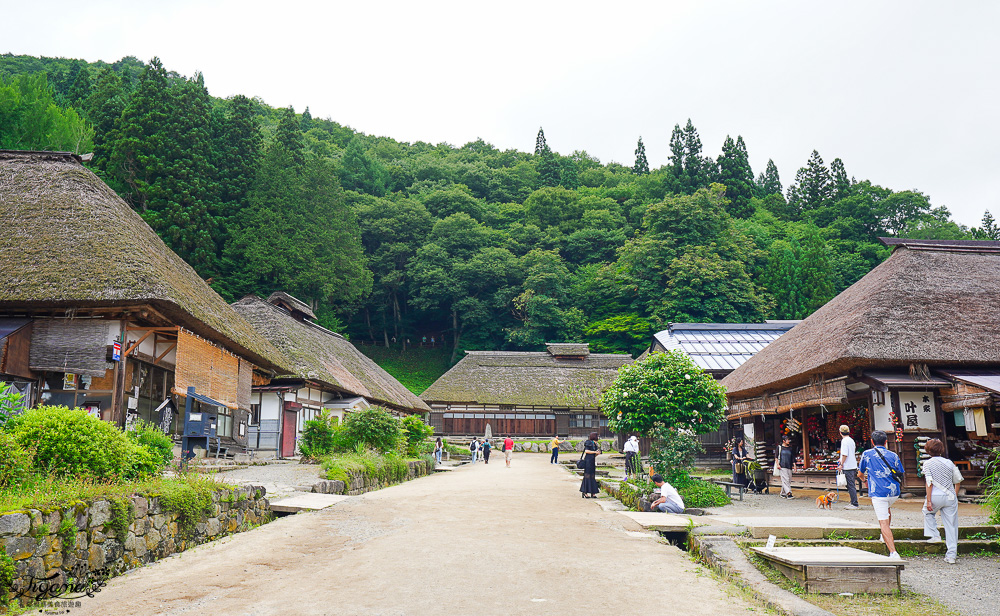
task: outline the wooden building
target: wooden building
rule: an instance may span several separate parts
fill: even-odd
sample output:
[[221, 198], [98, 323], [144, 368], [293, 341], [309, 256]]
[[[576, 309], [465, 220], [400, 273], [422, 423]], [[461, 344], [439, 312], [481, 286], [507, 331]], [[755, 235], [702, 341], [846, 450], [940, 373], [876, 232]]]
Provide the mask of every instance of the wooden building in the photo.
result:
[[944, 438], [950, 455], [967, 475], [966, 488], [976, 490], [983, 465], [1000, 440], [996, 402], [1000, 387], [1000, 314], [993, 300], [1000, 288], [1000, 242], [915, 240], [882, 238], [893, 250], [890, 258], [723, 379], [729, 398], [728, 419], [744, 424], [748, 433], [766, 444], [769, 457], [783, 432], [791, 433], [800, 452], [792, 485], [833, 486], [837, 456], [837, 426], [847, 424], [860, 449], [869, 446], [868, 436], [874, 428], [887, 431], [890, 447], [901, 456], [907, 471], [905, 488], [922, 493], [925, 483], [919, 472], [920, 460], [926, 456], [921, 445], [931, 438]]
[[420, 397], [431, 407], [430, 422], [436, 433], [447, 435], [483, 435], [488, 425], [493, 435], [532, 436], [538, 437], [555, 435], [579, 437], [598, 431], [602, 438], [610, 436], [604, 416], [599, 412], [600, 393], [613, 382], [620, 367], [632, 362], [632, 357], [622, 354], [591, 354], [588, 344], [548, 343], [544, 352], [467, 351], [466, 356], [426, 390]]
[[380, 405], [397, 414], [427, 413], [430, 409], [425, 403], [343, 337], [318, 325], [308, 305], [286, 293], [276, 292], [266, 300], [253, 296], [248, 296], [233, 304], [233, 308], [288, 357], [290, 371], [282, 373], [268, 383], [254, 386], [252, 396], [252, 414], [249, 446], [261, 452], [273, 452], [280, 457], [294, 456], [304, 422], [314, 418], [325, 409], [340, 421], [346, 413], [373, 405]]
[[[718, 380], [722, 379], [795, 325], [800, 321], [767, 321], [762, 323], [673, 323], [666, 329], [654, 334], [648, 352], [679, 351], [691, 358], [694, 363]], [[723, 422], [718, 431], [698, 436], [704, 450], [698, 457], [697, 465], [703, 467], [718, 467], [730, 465], [726, 457], [726, 446], [734, 433], [728, 422]], [[642, 443], [644, 454], [649, 445]]]
[[104, 419], [125, 426], [137, 419], [148, 420], [177, 435], [183, 424], [174, 409], [183, 409], [189, 387], [195, 387], [197, 405], [217, 419], [217, 446], [238, 451], [246, 446], [252, 382], [265, 383], [273, 372], [287, 372], [283, 355], [238, 314], [181, 258], [172, 252], [138, 214], [71, 153], [0, 151], [0, 194], [4, 229], [0, 236], [0, 379], [27, 393], [31, 402], [84, 408]]

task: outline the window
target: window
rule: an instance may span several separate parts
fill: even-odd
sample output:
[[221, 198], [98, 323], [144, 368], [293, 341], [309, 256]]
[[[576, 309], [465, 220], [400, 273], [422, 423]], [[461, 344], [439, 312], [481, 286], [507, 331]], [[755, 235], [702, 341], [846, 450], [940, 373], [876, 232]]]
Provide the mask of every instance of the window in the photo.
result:
[[233, 437], [233, 411], [226, 407], [216, 407], [217, 413], [217, 436], [222, 437]]
[[259, 425], [260, 423], [261, 404], [250, 404], [250, 415], [249, 419], [250, 425]]

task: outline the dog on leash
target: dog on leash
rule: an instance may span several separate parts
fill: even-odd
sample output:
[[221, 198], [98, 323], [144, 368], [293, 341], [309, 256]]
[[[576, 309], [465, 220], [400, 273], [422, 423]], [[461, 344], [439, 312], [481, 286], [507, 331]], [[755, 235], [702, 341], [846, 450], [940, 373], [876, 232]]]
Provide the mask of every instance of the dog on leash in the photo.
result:
[[816, 506], [821, 509], [825, 508], [827, 509], [831, 509], [832, 505], [838, 498], [837, 494], [832, 491], [820, 496], [816, 498]]

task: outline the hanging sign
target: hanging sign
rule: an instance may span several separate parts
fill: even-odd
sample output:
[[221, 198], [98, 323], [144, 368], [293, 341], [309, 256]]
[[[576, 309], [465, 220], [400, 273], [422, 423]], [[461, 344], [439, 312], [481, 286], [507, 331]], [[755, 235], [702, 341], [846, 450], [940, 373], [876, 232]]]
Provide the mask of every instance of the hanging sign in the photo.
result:
[[77, 389], [77, 375], [72, 373], [65, 373], [64, 376], [63, 390], [73, 390]]
[[112, 355], [114, 361], [121, 361], [121, 352], [122, 346], [121, 342], [116, 340], [113, 344], [113, 357]]
[[900, 420], [905, 431], [922, 430], [937, 430], [936, 409], [933, 392], [899, 392]]

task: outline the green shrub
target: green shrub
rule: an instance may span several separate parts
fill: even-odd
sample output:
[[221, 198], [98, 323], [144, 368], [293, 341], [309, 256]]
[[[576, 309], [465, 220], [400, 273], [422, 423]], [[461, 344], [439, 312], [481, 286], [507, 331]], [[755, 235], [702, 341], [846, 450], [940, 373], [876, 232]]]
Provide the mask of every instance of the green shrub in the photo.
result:
[[209, 481], [199, 482], [165, 483], [159, 496], [160, 505], [165, 512], [178, 514], [178, 528], [180, 533], [187, 537], [193, 536], [197, 523], [202, 516], [208, 516], [214, 513], [212, 494], [219, 486]]
[[317, 418], [305, 422], [299, 446], [302, 454], [307, 457], [318, 458], [333, 452], [336, 444], [335, 438], [337, 431], [332, 421], [337, 418], [331, 417], [328, 410], [324, 410]]
[[683, 500], [686, 508], [705, 508], [729, 505], [731, 501], [722, 487], [714, 483], [693, 479], [688, 479], [678, 485], [673, 484]]
[[407, 456], [417, 456], [420, 452], [420, 447], [427, 439], [433, 435], [433, 429], [424, 422], [422, 418], [416, 415], [407, 415], [402, 420], [402, 428], [406, 443]]
[[14, 436], [5, 432], [0, 432], [0, 489], [18, 485], [32, 473], [33, 455], [32, 451], [24, 449], [17, 441]]
[[703, 447], [694, 434], [688, 431], [660, 425], [656, 425], [651, 432], [650, 463], [655, 471], [663, 476], [666, 481], [672, 485], [684, 483], [688, 480], [698, 454], [703, 452]]
[[169, 465], [173, 459], [173, 441], [157, 426], [149, 422], [140, 420], [126, 434], [131, 440], [147, 449], [150, 453], [158, 468], [161, 469]]
[[135, 519], [135, 509], [133, 501], [126, 497], [109, 497], [108, 500], [110, 507], [110, 518], [106, 525], [115, 531], [118, 539], [124, 542], [128, 532], [128, 528]]
[[0, 380], [0, 430], [2, 430], [7, 422], [24, 403], [24, 396], [13, 387]]
[[375, 406], [356, 412], [352, 412], [344, 420], [344, 437], [353, 445], [360, 444], [384, 452], [395, 451], [401, 439], [402, 425], [399, 420], [382, 407]]
[[989, 524], [1000, 524], [1000, 451], [996, 451], [996, 455], [990, 461], [985, 470], [985, 474], [981, 483], [984, 487], [984, 492], [986, 499], [985, 504], [990, 513]]
[[159, 464], [149, 450], [128, 438], [123, 431], [111, 424], [89, 415], [86, 411], [64, 407], [41, 406], [29, 410], [11, 421], [8, 429], [22, 448], [35, 447], [33, 465], [36, 470], [61, 476], [91, 477], [103, 480], [136, 478], [156, 474]]
[[74, 518], [71, 512], [64, 512], [57, 534], [61, 541], [62, 549], [64, 556], [69, 554], [75, 549], [77, 541], [77, 531]]
[[372, 482], [384, 485], [403, 482], [408, 478], [408, 466], [404, 458], [395, 453], [380, 455], [369, 451], [357, 453], [337, 454], [323, 459], [321, 464], [325, 471], [327, 479], [343, 481], [349, 483], [352, 475], [362, 474], [368, 477]]
[[12, 588], [14, 579], [16, 575], [16, 571], [13, 560], [5, 551], [0, 551], [0, 600], [5, 600], [7, 595]]

